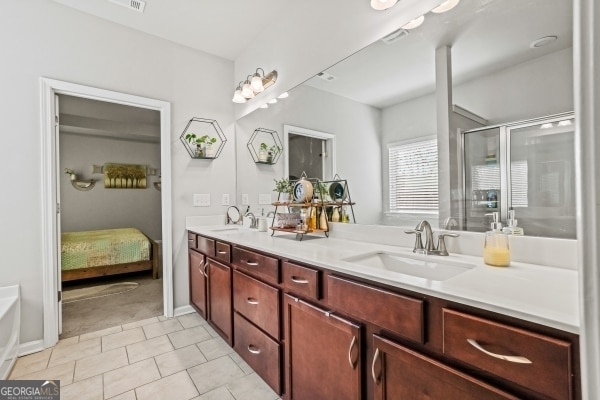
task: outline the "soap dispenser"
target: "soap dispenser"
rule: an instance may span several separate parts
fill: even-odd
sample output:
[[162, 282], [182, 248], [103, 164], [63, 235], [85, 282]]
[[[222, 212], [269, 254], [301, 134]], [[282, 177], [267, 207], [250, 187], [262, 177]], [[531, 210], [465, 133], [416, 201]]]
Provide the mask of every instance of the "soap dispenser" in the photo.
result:
[[488, 265], [500, 267], [508, 267], [510, 264], [510, 253], [507, 233], [502, 232], [502, 225], [499, 221], [499, 212], [494, 212], [486, 215], [492, 215], [491, 231], [486, 232], [485, 237], [484, 249], [483, 253], [484, 263]]
[[503, 232], [509, 235], [524, 235], [524, 231], [522, 227], [518, 227], [517, 224], [517, 219], [515, 219], [515, 213], [514, 209], [510, 208], [508, 212], [507, 226], [502, 229]]

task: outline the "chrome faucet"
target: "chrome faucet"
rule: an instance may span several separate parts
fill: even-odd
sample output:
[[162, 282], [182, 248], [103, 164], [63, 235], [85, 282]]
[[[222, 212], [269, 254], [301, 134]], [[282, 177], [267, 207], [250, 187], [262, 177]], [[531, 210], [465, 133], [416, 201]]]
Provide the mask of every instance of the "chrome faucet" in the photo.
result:
[[255, 229], [258, 227], [258, 221], [256, 217], [252, 212], [249, 211], [248, 210], [244, 216], [250, 218], [251, 221], [250, 228]]
[[[404, 233], [416, 235], [415, 244], [413, 249], [413, 253], [447, 256], [449, 255], [445, 242], [445, 237], [458, 237], [459, 235], [455, 233], [443, 232], [438, 232], [438, 242], [436, 247], [434, 244], [433, 231], [429, 222], [424, 220], [417, 224], [414, 230], [408, 230]], [[421, 236], [424, 231], [425, 235], [425, 245], [424, 247]]]

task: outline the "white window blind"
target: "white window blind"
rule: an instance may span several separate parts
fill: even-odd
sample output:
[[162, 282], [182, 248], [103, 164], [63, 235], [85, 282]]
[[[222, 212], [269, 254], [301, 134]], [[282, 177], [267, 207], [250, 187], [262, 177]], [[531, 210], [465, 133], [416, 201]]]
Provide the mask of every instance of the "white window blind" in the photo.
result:
[[389, 146], [389, 173], [390, 201], [390, 212], [438, 212], [438, 161], [437, 138], [394, 144]]

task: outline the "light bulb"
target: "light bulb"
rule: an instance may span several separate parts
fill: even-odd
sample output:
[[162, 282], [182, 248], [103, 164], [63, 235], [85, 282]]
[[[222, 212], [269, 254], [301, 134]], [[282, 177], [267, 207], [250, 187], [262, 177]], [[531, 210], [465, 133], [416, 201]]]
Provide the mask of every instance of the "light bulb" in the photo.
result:
[[434, 13], [441, 13], [446, 12], [450, 10], [456, 6], [461, 1], [459, 0], [447, 0], [443, 2], [440, 5], [430, 11]]
[[264, 87], [262, 82], [262, 78], [259, 74], [258, 72], [253, 75], [253, 76], [251, 80], [251, 87], [254, 92], [257, 93], [264, 91]]
[[241, 93], [246, 99], [250, 99], [254, 97], [254, 93], [248, 80], [242, 87]]
[[272, 99], [267, 102], [270, 104], [274, 104], [278, 102], [279, 101], [275, 98]]
[[262, 109], [266, 109], [268, 108], [268, 104], [264, 103], [266, 104], [262, 104], [261, 106], [258, 107]]
[[289, 97], [289, 93], [287, 92], [285, 92], [278, 96], [279, 99], [284, 99]]
[[245, 103], [246, 101], [246, 99], [242, 94], [241, 88], [240, 90], [238, 86], [238, 88], [234, 93], [232, 100], [235, 103]]
[[414, 19], [403, 26], [401, 27], [404, 29], [410, 30], [418, 27], [424, 22], [425, 17], [423, 15], [419, 17], [415, 19]]
[[371, 7], [376, 10], [385, 10], [393, 6], [397, 3], [397, 0], [371, 0]]

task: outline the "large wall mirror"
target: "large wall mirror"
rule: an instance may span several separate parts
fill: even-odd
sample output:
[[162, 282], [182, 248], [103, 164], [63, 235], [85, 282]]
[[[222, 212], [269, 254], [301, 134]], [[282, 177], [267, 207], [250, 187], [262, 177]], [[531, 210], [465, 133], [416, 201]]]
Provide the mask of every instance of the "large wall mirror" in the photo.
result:
[[[243, 144], [257, 127], [272, 129], [283, 135], [285, 124], [333, 134], [336, 139], [336, 173], [348, 182], [351, 188], [357, 223], [414, 226], [420, 219], [429, 219], [434, 226], [481, 231], [486, 221], [478, 226], [466, 224], [463, 174], [462, 131], [532, 119], [569, 112], [574, 109], [573, 90], [572, 2], [563, 0], [463, 0], [455, 8], [444, 14], [426, 13], [424, 24], [414, 29], [398, 31], [358, 52], [289, 91], [289, 97], [264, 109], [259, 109], [236, 121], [237, 151], [237, 192], [239, 205], [243, 194], [249, 194], [251, 209], [271, 207], [258, 204], [259, 194], [273, 193], [273, 179], [282, 177], [285, 169], [282, 162], [275, 165], [255, 165]], [[441, 188], [437, 210], [421, 205], [418, 211], [390, 209], [397, 201], [390, 189], [390, 161], [391, 147], [421, 142], [429, 138], [450, 141], [447, 157], [437, 157]], [[440, 86], [450, 84], [445, 93], [451, 92], [449, 136], [441, 137], [439, 130]], [[440, 62], [450, 60], [451, 72], [445, 82], [440, 82]], [[412, 158], [427, 151], [420, 147], [410, 153]], [[545, 236], [541, 228], [525, 234]], [[569, 220], [575, 220], [574, 211], [567, 212]], [[449, 216], [458, 221], [448, 226]], [[573, 238], [574, 234], [556, 235]], [[414, 164], [424, 160], [419, 156]], [[569, 186], [556, 186], [563, 190]]]

